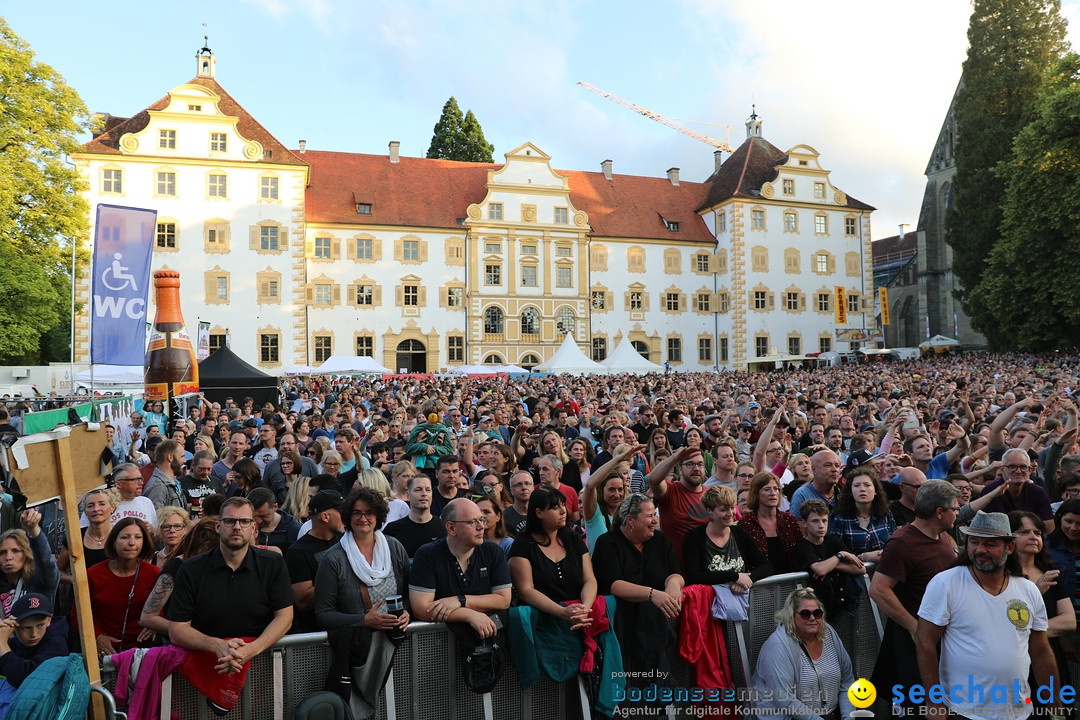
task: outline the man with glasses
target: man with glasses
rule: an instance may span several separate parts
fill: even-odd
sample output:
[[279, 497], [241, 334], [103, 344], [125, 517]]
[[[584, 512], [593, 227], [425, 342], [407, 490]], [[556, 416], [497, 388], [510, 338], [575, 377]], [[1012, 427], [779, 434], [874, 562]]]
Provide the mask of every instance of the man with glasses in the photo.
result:
[[521, 468], [510, 476], [510, 493], [514, 502], [503, 510], [503, 522], [508, 535], [515, 538], [524, 530], [527, 520], [528, 503], [535, 486], [534, 480], [530, 472]]
[[505, 554], [498, 544], [484, 540], [486, 522], [480, 509], [472, 500], [461, 498], [452, 501], [443, 509], [441, 519], [446, 531], [446, 538], [420, 547], [412, 563], [409, 580], [410, 602], [413, 615], [419, 620], [431, 622], [467, 622], [481, 638], [493, 637], [499, 628], [488, 614], [508, 609], [511, 599], [511, 581]]
[[898, 475], [898, 483], [900, 487], [901, 497], [890, 502], [890, 509], [898, 528], [912, 522], [916, 519], [915, 502], [919, 489], [926, 480], [926, 476], [919, 470], [913, 467], [904, 467]]
[[1064, 501], [1076, 499], [1080, 499], [1080, 473], [1071, 471], [1066, 473], [1059, 478], [1058, 485], [1060, 492], [1061, 501], [1052, 504], [1051, 507], [1056, 514], [1058, 509]]
[[[288, 572], [281, 554], [253, 547], [251, 542], [256, 529], [252, 505], [246, 498], [234, 497], [224, 501], [218, 523], [219, 545], [210, 551], [187, 560], [177, 575], [167, 615], [170, 622], [170, 639], [173, 644], [190, 650], [210, 653], [216, 660], [217, 674], [231, 676], [242, 684], [252, 658], [269, 648], [289, 630], [293, 620], [293, 596]], [[223, 698], [227, 709], [236, 698]], [[209, 697], [213, 705], [218, 698]]]
[[638, 444], [646, 444], [652, 431], [658, 427], [655, 421], [655, 413], [647, 404], [643, 404], [638, 407], [637, 414], [637, 422], [630, 426], [630, 430], [636, 435]]
[[[133, 463], [122, 463], [114, 469], [111, 480], [119, 495], [120, 501], [111, 518], [113, 525], [125, 517], [136, 517], [146, 522], [152, 526], [156, 523], [156, 510], [152, 501], [148, 498], [143, 496], [144, 479], [137, 466]], [[89, 527], [89, 521], [84, 513], [80, 521], [81, 527]]]
[[[659, 515], [664, 534], [670, 539], [681, 567], [683, 537], [688, 531], [709, 521], [708, 513], [701, 501], [706, 477], [704, 457], [700, 449], [684, 446], [657, 465], [647, 477]], [[666, 480], [677, 465], [679, 474], [678, 481], [672, 482]]]
[[1038, 515], [1044, 522], [1047, 534], [1053, 532], [1055, 525], [1054, 516], [1046, 491], [1030, 479], [1031, 469], [1028, 451], [1020, 449], [1009, 449], [1004, 454], [1002, 461], [1003, 479], [991, 481], [984, 486], [983, 493], [988, 495], [1004, 483], [1006, 490], [996, 497], [985, 507], [985, 511], [1007, 513], [1017, 510], [1029, 511]]

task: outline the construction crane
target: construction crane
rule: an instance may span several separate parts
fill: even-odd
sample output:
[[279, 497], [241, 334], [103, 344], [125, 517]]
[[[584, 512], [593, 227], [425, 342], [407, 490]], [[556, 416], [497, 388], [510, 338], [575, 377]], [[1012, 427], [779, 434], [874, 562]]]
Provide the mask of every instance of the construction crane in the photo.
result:
[[[726, 152], [734, 152], [733, 148], [724, 140], [717, 139], [691, 129], [677, 123], [665, 116], [650, 110], [582, 81], [576, 84], [602, 97], [634, 111], [648, 118], [709, 145], [716, 147]], [[724, 125], [728, 132], [730, 136], [730, 127]]]

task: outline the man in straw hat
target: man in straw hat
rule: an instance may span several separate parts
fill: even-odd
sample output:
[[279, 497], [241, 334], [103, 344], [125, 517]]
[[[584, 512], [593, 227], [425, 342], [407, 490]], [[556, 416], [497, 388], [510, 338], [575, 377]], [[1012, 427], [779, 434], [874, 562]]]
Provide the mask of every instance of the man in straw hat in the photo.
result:
[[[1007, 514], [978, 512], [970, 526], [960, 529], [968, 542], [956, 565], [931, 579], [920, 606], [916, 643], [918, 663], [923, 685], [928, 691], [936, 685], [944, 687], [944, 693], [929, 696], [928, 717], [954, 717], [1014, 720], [1028, 717], [1032, 711], [1032, 694], [1038, 690], [1028, 685], [1029, 669], [1033, 669], [1038, 686], [1053, 688], [1054, 704], [1061, 688], [1055, 660], [1047, 638], [1048, 620], [1040, 591], [1022, 573]], [[1046, 688], [1037, 697], [1045, 702], [1050, 699]]]

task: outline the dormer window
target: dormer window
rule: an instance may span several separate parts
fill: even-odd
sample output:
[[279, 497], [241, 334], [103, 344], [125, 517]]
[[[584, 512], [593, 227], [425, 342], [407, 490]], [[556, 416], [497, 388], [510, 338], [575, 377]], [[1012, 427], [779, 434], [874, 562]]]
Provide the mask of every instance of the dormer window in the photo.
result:
[[679, 227], [680, 223], [676, 221], [665, 221], [668, 231], [673, 232], [679, 232]]
[[357, 214], [364, 215], [372, 215], [372, 203], [357, 203], [356, 207], [357, 209]]
[[188, 104], [187, 109], [192, 112], [202, 112], [202, 106], [197, 104]]

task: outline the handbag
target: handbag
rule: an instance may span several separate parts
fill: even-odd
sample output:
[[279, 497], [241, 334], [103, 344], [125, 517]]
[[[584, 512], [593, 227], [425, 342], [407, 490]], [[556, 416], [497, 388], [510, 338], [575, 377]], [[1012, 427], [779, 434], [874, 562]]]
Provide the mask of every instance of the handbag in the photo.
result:
[[505, 671], [506, 621], [503, 616], [505, 611], [487, 613], [497, 627], [496, 635], [482, 639], [469, 624], [461, 622], [446, 623], [455, 636], [464, 680], [467, 687], [474, 693], [483, 694], [491, 692]]

